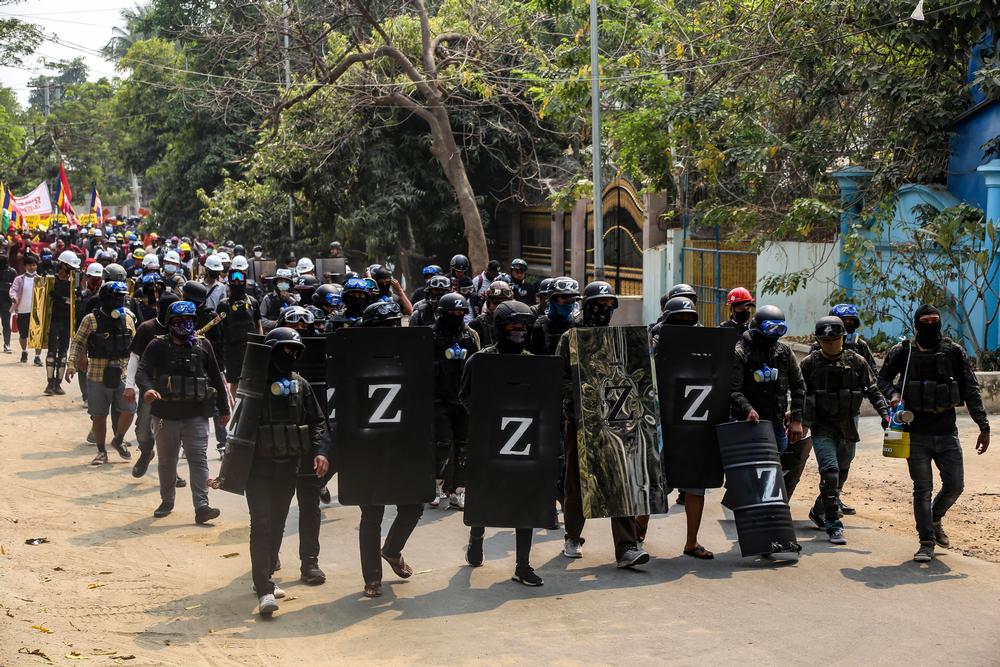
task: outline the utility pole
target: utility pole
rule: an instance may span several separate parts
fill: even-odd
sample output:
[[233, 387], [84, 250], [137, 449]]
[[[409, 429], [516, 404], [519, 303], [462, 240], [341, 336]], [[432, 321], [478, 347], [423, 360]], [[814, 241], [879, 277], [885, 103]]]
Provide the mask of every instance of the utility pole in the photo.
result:
[[604, 279], [604, 232], [602, 203], [602, 164], [599, 65], [598, 36], [598, 0], [590, 0], [590, 39], [592, 111], [592, 145], [593, 173], [594, 257], [594, 280]]
[[[291, 83], [290, 47], [289, 28], [290, 0], [283, 0], [283, 10], [282, 14], [283, 32], [285, 91], [289, 91]], [[292, 195], [288, 194], [289, 220], [289, 232], [290, 238], [293, 242], [295, 238], [294, 221], [294, 201]]]
[[131, 187], [133, 195], [134, 215], [139, 215], [139, 210], [141, 207], [141, 188], [139, 184], [138, 179], [134, 171], [130, 170]]
[[43, 111], [45, 117], [49, 116], [50, 112], [50, 83], [48, 77], [45, 78], [44, 97], [44, 106]]

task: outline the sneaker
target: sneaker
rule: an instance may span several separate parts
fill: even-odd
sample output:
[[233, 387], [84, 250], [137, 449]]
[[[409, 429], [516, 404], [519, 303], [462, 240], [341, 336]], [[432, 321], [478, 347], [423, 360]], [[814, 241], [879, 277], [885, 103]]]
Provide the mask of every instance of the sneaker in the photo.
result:
[[108, 462], [108, 455], [106, 451], [98, 452], [97, 454], [91, 462], [91, 466], [97, 466], [109, 463]]
[[449, 496], [449, 508], [455, 509], [464, 510], [465, 504], [465, 492], [464, 488], [460, 488], [454, 493]]
[[195, 519], [197, 524], [205, 524], [219, 517], [221, 513], [219, 509], [211, 507], [207, 505], [202, 506], [197, 508], [195, 512]]
[[677, 497], [676, 504], [683, 506], [685, 504], [686, 494], [684, 491], [679, 491]]
[[111, 444], [116, 450], [122, 459], [127, 460], [131, 460], [131, 454], [127, 445], [121, 440], [116, 438], [112, 440]]
[[259, 597], [259, 612], [261, 616], [269, 617], [272, 614], [279, 609], [275, 594], [268, 594]]
[[535, 572], [530, 566], [524, 566], [518, 565], [515, 570], [512, 580], [532, 587], [542, 586], [544, 582]]
[[856, 509], [852, 507], [848, 506], [838, 499], [839, 511], [844, 515], [856, 515]]
[[582, 542], [579, 542], [571, 538], [567, 537], [564, 541], [563, 555], [568, 558], [583, 558], [582, 546]]
[[949, 538], [943, 528], [941, 520], [939, 520], [933, 522], [933, 528], [935, 537], [935, 541], [938, 546], [945, 547], [950, 547], [950, 542]]
[[11, 349], [8, 344], [7, 346], [6, 343], [3, 347], [3, 353], [6, 354], [10, 354], [12, 353]]
[[448, 497], [443, 491], [443, 481], [437, 481], [435, 495], [434, 499], [430, 501], [429, 506], [432, 508], [436, 508], [440, 506], [441, 501]]
[[175, 484], [175, 488], [183, 488], [187, 486], [186, 480], [177, 475], [176, 479]]
[[36, 355], [33, 362], [34, 366], [38, 367], [42, 367], [43, 365], [42, 361], [40, 357], [41, 356]]
[[818, 530], [826, 530], [826, 523], [825, 518], [823, 515], [816, 513], [815, 508], [811, 508], [809, 512], [808, 516]]
[[47, 396], [51, 396], [55, 394], [53, 382], [52, 380], [48, 380], [47, 384], [43, 392]]
[[156, 518], [162, 518], [167, 516], [173, 511], [174, 503], [170, 501], [162, 501], [160, 505], [154, 510], [153, 515]]
[[86, 442], [89, 444], [96, 444], [96, 437], [94, 433], [93, 429], [91, 429], [88, 434], [86, 438]]
[[833, 544], [839, 545], [843, 545], [848, 544], [842, 528], [836, 528], [829, 533], [829, 542]]
[[635, 547], [627, 550], [617, 562], [617, 568], [627, 568], [647, 563], [649, 560], [649, 554], [639, 547]]
[[316, 586], [324, 584], [326, 580], [325, 574], [315, 561], [302, 561], [300, 569], [301, 581], [306, 584], [312, 586]]
[[135, 478], [141, 478], [146, 474], [149, 465], [155, 455], [155, 450], [151, 450], [145, 451], [141, 451], [137, 460], [132, 469], [132, 476]]
[[[278, 599], [282, 599], [286, 597], [286, 592], [282, 589], [276, 585], [274, 585], [274, 589], [272, 594], [274, 598]], [[252, 592], [256, 593], [256, 587], [252, 585]]]
[[930, 562], [934, 557], [934, 551], [935, 547], [934, 542], [922, 542], [918, 550], [914, 555], [913, 560], [916, 562]]
[[483, 547], [483, 538], [470, 538], [466, 551], [466, 562], [472, 567], [478, 567], [482, 565], [484, 560]]
[[20, 363], [24, 363], [26, 364], [28, 360], [28, 355], [27, 351], [22, 351], [20, 358]]
[[319, 497], [322, 503], [327, 504], [332, 504], [332, 497], [329, 487], [325, 486], [320, 490]]

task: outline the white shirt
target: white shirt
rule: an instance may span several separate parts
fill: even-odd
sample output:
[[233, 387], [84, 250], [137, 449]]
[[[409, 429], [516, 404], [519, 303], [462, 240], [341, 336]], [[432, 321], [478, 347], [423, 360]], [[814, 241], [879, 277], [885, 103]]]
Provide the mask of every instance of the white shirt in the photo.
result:
[[26, 314], [30, 313], [32, 309], [33, 291], [34, 280], [37, 275], [31, 276], [25, 273], [22, 280], [21, 292], [18, 298], [18, 305], [17, 310], [18, 314]]

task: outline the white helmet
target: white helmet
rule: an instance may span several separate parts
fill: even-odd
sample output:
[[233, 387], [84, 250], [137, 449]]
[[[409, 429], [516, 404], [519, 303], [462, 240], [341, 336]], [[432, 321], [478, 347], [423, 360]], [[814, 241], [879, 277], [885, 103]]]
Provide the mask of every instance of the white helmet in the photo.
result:
[[238, 255], [234, 257], [231, 263], [231, 270], [245, 271], [249, 270], [249, 263], [245, 256]]
[[205, 268], [210, 271], [221, 272], [225, 270], [222, 260], [218, 254], [214, 254], [208, 256], [205, 262]]
[[156, 254], [150, 252], [145, 255], [142, 261], [142, 268], [147, 269], [156, 269], [160, 268], [159, 259]]
[[285, 268], [280, 268], [276, 270], [275, 278], [279, 279], [283, 278], [289, 280], [293, 277], [291, 269]]
[[180, 264], [180, 256], [175, 250], [171, 250], [164, 254], [163, 262], [171, 262], [176, 264]]
[[215, 254], [224, 264], [232, 261], [228, 253], [224, 252], [219, 252]]
[[304, 257], [299, 259], [296, 265], [295, 269], [298, 274], [303, 274], [313, 272], [315, 268], [313, 261], [306, 257]]
[[88, 266], [86, 273], [87, 277], [94, 277], [103, 278], [103, 272], [104, 270], [101, 264], [95, 261]]
[[74, 252], [66, 250], [61, 253], [58, 258], [58, 262], [66, 264], [73, 270], [79, 270], [81, 263], [79, 257]]
[[103, 237], [103, 232], [104, 231], [99, 228], [95, 228], [92, 234], [96, 237]]

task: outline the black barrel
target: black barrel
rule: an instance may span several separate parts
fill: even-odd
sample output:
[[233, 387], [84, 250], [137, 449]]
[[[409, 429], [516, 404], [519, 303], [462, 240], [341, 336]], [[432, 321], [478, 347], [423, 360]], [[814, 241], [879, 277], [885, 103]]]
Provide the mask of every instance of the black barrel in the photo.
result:
[[253, 461], [258, 428], [264, 405], [265, 393], [268, 389], [267, 377], [271, 348], [265, 345], [253, 342], [247, 342], [240, 383], [237, 391], [236, 404], [227, 429], [228, 433], [226, 448], [219, 475], [220, 488], [226, 491], [243, 495]]
[[756, 424], [749, 422], [733, 422], [717, 425], [719, 447], [726, 479], [723, 504], [734, 512], [741, 551], [743, 557], [784, 552], [798, 552], [802, 547], [797, 543], [782, 472], [781, 461], [771, 422], [762, 421]]
[[261, 334], [253, 333], [249, 333], [247, 337], [248, 341], [254, 343], [260, 344], [264, 344], [265, 340], [265, 335]]

